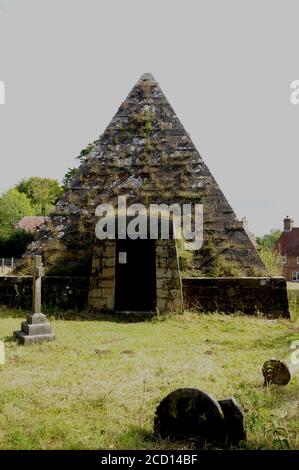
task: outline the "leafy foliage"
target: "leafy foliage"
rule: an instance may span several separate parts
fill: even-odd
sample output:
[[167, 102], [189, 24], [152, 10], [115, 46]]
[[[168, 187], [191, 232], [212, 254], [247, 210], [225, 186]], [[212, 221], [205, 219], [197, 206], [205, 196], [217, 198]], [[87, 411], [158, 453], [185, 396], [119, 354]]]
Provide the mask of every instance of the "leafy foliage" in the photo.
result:
[[[77, 167], [73, 167], [68, 169], [64, 177], [62, 182], [64, 191], [68, 189], [71, 181], [73, 180], [78, 173], [79, 172], [79, 168]], [[93, 145], [92, 143], [89, 143], [87, 147], [81, 150], [80, 154], [75, 159], [79, 160], [80, 166], [86, 159], [86, 158], [92, 149]]]
[[181, 273], [182, 277], [201, 277], [205, 276], [212, 277], [240, 277], [244, 275], [242, 268], [234, 261], [226, 259], [224, 255], [219, 252], [216, 247], [212, 238], [210, 236], [204, 243], [199, 253], [198, 257], [194, 256], [194, 252], [186, 250], [181, 240], [178, 240], [178, 253]]
[[226, 259], [224, 255], [217, 250], [215, 243], [212, 237], [209, 237], [204, 243], [200, 251], [200, 268], [204, 275], [214, 277], [240, 277], [244, 275], [244, 273], [240, 266], [235, 262], [231, 260]]
[[14, 187], [10, 189], [0, 197], [0, 257], [19, 257], [25, 252], [27, 245], [33, 240], [34, 235], [23, 230], [15, 230], [14, 226], [25, 216], [44, 216], [49, 214], [57, 200], [61, 195], [62, 189], [57, 180], [38, 177], [32, 177], [24, 179]]
[[273, 249], [271, 249], [263, 246], [258, 248], [258, 251], [261, 258], [265, 265], [270, 276], [281, 276], [282, 274], [282, 270], [278, 253]]
[[278, 276], [282, 275], [282, 271], [278, 253], [275, 250], [275, 245], [281, 234], [281, 231], [278, 229], [273, 229], [268, 233], [261, 237], [256, 237], [257, 245], [258, 252], [268, 271], [271, 276]]
[[66, 173], [64, 177], [62, 182], [63, 186], [63, 189], [66, 190], [69, 188], [70, 183], [78, 173], [79, 169], [80, 168], [69, 168]]
[[272, 229], [269, 233], [261, 237], [256, 237], [256, 240], [259, 247], [269, 249], [273, 249], [275, 245], [281, 234], [281, 231], [278, 229]]
[[20, 193], [25, 194], [31, 203], [35, 215], [44, 216], [49, 214], [62, 193], [62, 189], [60, 185], [57, 180], [53, 179], [37, 177], [31, 177], [23, 180], [15, 187]]
[[28, 198], [25, 193], [20, 193], [16, 188], [12, 188], [0, 197], [0, 238], [7, 239], [12, 233], [15, 225], [22, 217], [30, 215], [34, 215], [34, 210]]

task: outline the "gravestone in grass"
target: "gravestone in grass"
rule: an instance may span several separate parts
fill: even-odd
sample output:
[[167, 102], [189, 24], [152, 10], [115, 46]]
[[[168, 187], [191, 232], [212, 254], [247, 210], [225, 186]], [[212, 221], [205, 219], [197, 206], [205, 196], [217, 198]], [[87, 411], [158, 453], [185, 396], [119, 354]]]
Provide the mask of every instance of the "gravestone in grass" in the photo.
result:
[[246, 441], [245, 420], [245, 415], [243, 410], [237, 402], [234, 397], [230, 397], [232, 398], [217, 401], [219, 404], [223, 412], [225, 421], [226, 439], [226, 445], [231, 446], [236, 446], [242, 441]]
[[47, 317], [41, 311], [41, 286], [42, 278], [44, 275], [44, 268], [42, 262], [42, 257], [36, 254], [33, 258], [33, 265], [32, 269], [33, 283], [32, 313], [27, 315], [27, 321], [21, 322], [21, 331], [15, 331], [14, 334], [22, 344], [39, 343], [46, 341], [51, 341], [55, 339], [55, 336], [52, 332], [51, 324], [47, 321]]
[[234, 399], [222, 400], [218, 402], [212, 396], [197, 389], [191, 388], [182, 388], [174, 391], [165, 397], [157, 407], [154, 422], [154, 432], [162, 438], [174, 440], [193, 440], [198, 448], [210, 446], [223, 447], [229, 445], [238, 445], [239, 442], [246, 439], [244, 419], [244, 414], [241, 408]]
[[280, 385], [287, 385], [291, 379], [291, 373], [287, 365], [283, 362], [279, 360], [275, 359], [270, 359], [265, 362], [263, 366], [262, 371], [264, 378], [264, 384], [265, 386], [273, 384]]

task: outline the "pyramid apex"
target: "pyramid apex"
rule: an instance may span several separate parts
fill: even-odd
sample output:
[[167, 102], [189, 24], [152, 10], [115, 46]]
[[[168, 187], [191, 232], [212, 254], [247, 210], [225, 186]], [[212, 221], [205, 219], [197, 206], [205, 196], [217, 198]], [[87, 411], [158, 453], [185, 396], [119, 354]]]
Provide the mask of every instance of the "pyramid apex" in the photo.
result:
[[139, 81], [151, 81], [156, 82], [155, 78], [154, 77], [151, 73], [143, 73], [145, 74], [141, 74], [143, 75], [141, 76]]

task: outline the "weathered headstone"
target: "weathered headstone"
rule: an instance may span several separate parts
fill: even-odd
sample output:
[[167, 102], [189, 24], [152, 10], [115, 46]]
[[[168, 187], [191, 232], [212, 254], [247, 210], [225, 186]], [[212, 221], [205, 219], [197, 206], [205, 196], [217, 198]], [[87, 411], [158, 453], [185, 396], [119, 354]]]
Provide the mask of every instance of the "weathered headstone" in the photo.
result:
[[154, 429], [155, 433], [160, 435], [160, 437], [176, 440], [193, 439], [199, 440], [203, 446], [207, 443], [224, 443], [225, 439], [224, 415], [219, 404], [209, 395], [197, 389], [189, 388], [182, 388], [172, 392], [163, 399], [157, 408], [154, 423]]
[[157, 407], [154, 422], [154, 432], [162, 438], [174, 440], [195, 440], [197, 447], [212, 446], [210, 445], [224, 447], [228, 445], [236, 445], [241, 441], [246, 439], [244, 416], [244, 412], [233, 398], [225, 400], [217, 401], [210, 395], [194, 388], [182, 388], [174, 391], [165, 397]]
[[244, 412], [241, 407], [237, 402], [234, 397], [230, 397], [232, 398], [217, 401], [219, 404], [223, 412], [225, 421], [226, 437], [226, 445], [231, 446], [236, 446], [242, 441], [246, 441], [245, 420], [245, 416]]
[[262, 371], [264, 378], [264, 384], [265, 386], [273, 384], [280, 385], [287, 385], [291, 379], [291, 373], [287, 365], [283, 362], [279, 360], [275, 359], [270, 359], [265, 362], [263, 366]]
[[21, 322], [21, 331], [15, 331], [14, 334], [22, 344], [39, 343], [46, 341], [51, 341], [55, 339], [55, 336], [52, 332], [51, 324], [47, 322], [47, 317], [41, 311], [41, 286], [42, 278], [44, 275], [44, 268], [42, 262], [42, 257], [36, 254], [33, 258], [33, 266], [32, 270], [33, 282], [32, 311], [32, 313], [27, 315], [27, 321]]

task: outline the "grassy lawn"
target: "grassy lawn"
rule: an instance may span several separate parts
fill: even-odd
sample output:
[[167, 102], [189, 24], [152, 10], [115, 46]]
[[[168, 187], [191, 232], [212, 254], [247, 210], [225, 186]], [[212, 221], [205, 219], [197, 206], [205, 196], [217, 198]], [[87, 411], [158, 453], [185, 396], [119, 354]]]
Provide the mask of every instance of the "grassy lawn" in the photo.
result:
[[[299, 374], [285, 387], [264, 388], [261, 368], [264, 361], [274, 356], [288, 362], [291, 353], [290, 342], [299, 338], [299, 321], [269, 320], [259, 317], [214, 314], [202, 315], [190, 313], [142, 323], [119, 323], [111, 321], [73, 321], [51, 320], [58, 339], [53, 343], [23, 347], [14, 342], [11, 337], [13, 330], [19, 328], [24, 312], [2, 310], [0, 314], [0, 333], [6, 344], [6, 364], [0, 367], [1, 390], [0, 395], [0, 449], [143, 449], [186, 448], [183, 444], [165, 442], [152, 438], [152, 427], [155, 408], [164, 396], [177, 387], [197, 387], [221, 399], [234, 395], [246, 411], [248, 441], [246, 448], [280, 448], [288, 443], [291, 448], [299, 448]], [[278, 432], [287, 442], [277, 439], [277, 428], [284, 428]]]

